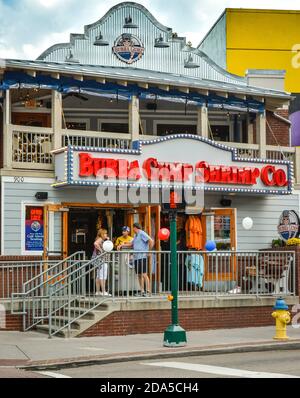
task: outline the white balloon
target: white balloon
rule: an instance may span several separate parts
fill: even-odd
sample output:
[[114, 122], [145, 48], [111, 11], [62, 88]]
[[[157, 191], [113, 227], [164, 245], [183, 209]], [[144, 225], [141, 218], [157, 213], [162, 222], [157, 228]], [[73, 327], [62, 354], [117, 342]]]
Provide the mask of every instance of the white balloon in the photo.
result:
[[244, 229], [247, 230], [251, 230], [253, 226], [254, 222], [253, 221], [250, 217], [248, 217], [244, 219], [243, 220], [242, 224]]
[[112, 242], [108, 240], [109, 241], [105, 241], [103, 244], [103, 250], [106, 252], [110, 252], [112, 251], [114, 247], [113, 242]]

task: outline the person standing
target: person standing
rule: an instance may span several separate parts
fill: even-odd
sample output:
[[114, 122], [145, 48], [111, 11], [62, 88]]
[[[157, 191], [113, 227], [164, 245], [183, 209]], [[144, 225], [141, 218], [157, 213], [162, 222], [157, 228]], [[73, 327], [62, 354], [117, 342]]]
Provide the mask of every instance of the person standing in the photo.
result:
[[122, 236], [118, 237], [116, 241], [115, 246], [117, 249], [122, 245], [127, 243], [131, 243], [133, 241], [133, 237], [131, 236], [130, 235], [130, 229], [128, 226], [124, 226], [122, 229]]
[[[96, 274], [96, 296], [111, 296], [106, 290], [106, 284], [108, 277], [108, 265], [107, 261], [106, 256], [101, 256], [103, 257], [99, 258], [100, 262]], [[105, 252], [103, 248], [103, 243], [108, 240], [108, 232], [104, 229], [100, 229], [94, 243], [94, 252], [92, 257], [93, 259], [104, 254]]]
[[[138, 277], [141, 290], [141, 294], [137, 294], [146, 297], [151, 295], [150, 286], [150, 280], [148, 274], [148, 256], [147, 252], [154, 247], [154, 242], [152, 238], [143, 230], [139, 223], [135, 223], [133, 227], [135, 234], [132, 242], [123, 244], [118, 247], [118, 251], [124, 248], [133, 248], [134, 252], [134, 266], [136, 273]], [[146, 286], [146, 292], [144, 291]]]

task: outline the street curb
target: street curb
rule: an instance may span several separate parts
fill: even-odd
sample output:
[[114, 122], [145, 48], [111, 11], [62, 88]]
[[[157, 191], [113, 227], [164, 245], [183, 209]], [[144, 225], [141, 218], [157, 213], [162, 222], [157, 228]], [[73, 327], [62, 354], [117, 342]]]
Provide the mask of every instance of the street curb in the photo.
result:
[[300, 350], [300, 340], [291, 342], [278, 342], [252, 343], [240, 345], [224, 346], [216, 346], [208, 348], [198, 348], [182, 349], [170, 352], [164, 351], [166, 352], [131, 353], [111, 356], [93, 357], [84, 359], [77, 358], [65, 360], [63, 359], [56, 362], [33, 363], [25, 365], [17, 366], [17, 369], [29, 371], [35, 371], [56, 370], [81, 367], [119, 363], [138, 361], [192, 357], [193, 356], [203, 356], [229, 354], [240, 353], [263, 352], [273, 351], [294, 350]]

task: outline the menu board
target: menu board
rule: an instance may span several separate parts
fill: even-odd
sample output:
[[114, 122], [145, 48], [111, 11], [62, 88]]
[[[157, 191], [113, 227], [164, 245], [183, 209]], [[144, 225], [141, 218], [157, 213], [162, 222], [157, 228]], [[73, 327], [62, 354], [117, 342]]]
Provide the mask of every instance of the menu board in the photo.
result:
[[31, 252], [39, 252], [43, 251], [44, 247], [44, 208], [40, 206], [27, 206], [26, 209], [25, 232], [25, 250]]

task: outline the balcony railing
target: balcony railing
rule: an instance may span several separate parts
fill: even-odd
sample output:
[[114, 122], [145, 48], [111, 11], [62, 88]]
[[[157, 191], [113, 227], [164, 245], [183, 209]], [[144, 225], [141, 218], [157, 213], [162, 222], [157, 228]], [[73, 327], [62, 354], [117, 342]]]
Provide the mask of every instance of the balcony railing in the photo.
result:
[[53, 169], [51, 152], [53, 148], [53, 139], [54, 135], [51, 129], [35, 127], [30, 127], [30, 128], [22, 126], [16, 126], [11, 130], [12, 140], [12, 164], [13, 168], [32, 169], [42, 169], [49, 170]]
[[99, 148], [106, 148], [129, 149], [131, 146], [131, 140], [129, 134], [120, 134], [97, 132], [90, 132], [71, 130], [64, 130], [62, 142], [62, 146], [66, 146], [68, 145], [88, 147]]
[[[11, 135], [12, 145], [12, 168], [23, 169], [53, 170], [52, 156], [51, 152], [54, 148], [54, 132], [49, 128], [18, 126], [11, 125], [9, 131]], [[105, 148], [130, 149], [132, 144], [131, 138], [129, 134], [121, 134], [105, 132], [96, 132], [72, 130], [61, 130], [61, 146], [63, 147], [68, 145], [97, 148]], [[266, 158], [276, 160], [288, 160], [294, 163], [296, 170], [296, 148], [271, 146], [267, 146], [266, 151]], [[239, 156], [246, 159], [259, 158], [260, 154], [259, 146], [254, 144], [232, 143], [231, 141], [227, 146], [237, 148]], [[140, 140], [153, 140], [158, 137], [141, 134]]]

